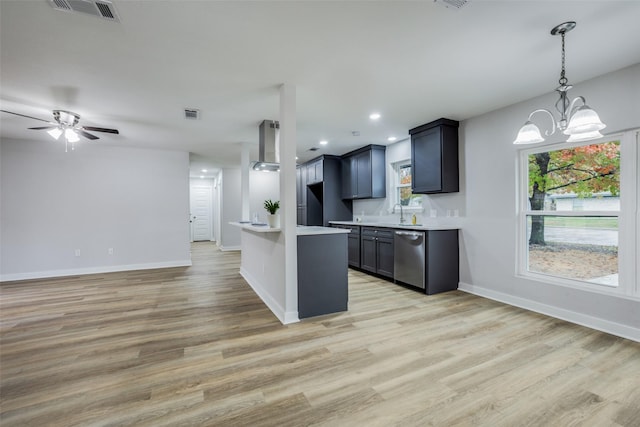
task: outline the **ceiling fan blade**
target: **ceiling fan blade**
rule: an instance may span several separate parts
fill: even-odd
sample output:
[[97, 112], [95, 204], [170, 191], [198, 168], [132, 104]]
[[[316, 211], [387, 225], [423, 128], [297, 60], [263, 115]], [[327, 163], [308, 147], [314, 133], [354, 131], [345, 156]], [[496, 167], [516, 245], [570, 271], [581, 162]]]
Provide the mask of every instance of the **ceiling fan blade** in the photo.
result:
[[98, 127], [87, 126], [83, 126], [82, 129], [83, 130], [93, 131], [109, 133], [114, 134], [119, 134], [119, 131], [115, 129], [102, 128]]
[[81, 129], [77, 131], [84, 137], [91, 140], [96, 140], [100, 138], [85, 131]]
[[43, 122], [56, 124], [47, 120], [42, 119], [30, 116], [17, 113], [4, 110], [0, 110], [2, 112], [10, 114], [36, 120], [43, 121]]
[[27, 129], [34, 130], [48, 130], [57, 128], [57, 126], [45, 126], [41, 127], [33, 127]]

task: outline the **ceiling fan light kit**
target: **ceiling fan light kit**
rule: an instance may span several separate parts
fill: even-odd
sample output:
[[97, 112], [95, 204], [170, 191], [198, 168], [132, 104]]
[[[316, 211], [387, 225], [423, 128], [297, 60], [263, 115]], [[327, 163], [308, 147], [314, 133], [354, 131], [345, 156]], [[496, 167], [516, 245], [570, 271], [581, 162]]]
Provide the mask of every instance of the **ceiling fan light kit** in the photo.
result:
[[[538, 126], [531, 121], [532, 117], [537, 113], [545, 113], [551, 118], [551, 130], [545, 130], [545, 137], [553, 135], [558, 130], [564, 134], [569, 135], [568, 142], [586, 141], [602, 137], [600, 131], [607, 126], [601, 121], [597, 113], [587, 105], [584, 97], [579, 96], [570, 101], [566, 93], [572, 88], [565, 75], [565, 34], [575, 28], [577, 22], [569, 21], [558, 25], [551, 30], [551, 35], [560, 35], [562, 40], [562, 65], [559, 85], [556, 89], [560, 97], [555, 105], [560, 115], [559, 120], [547, 109], [537, 109], [530, 113], [528, 119], [520, 129], [516, 138], [512, 143], [517, 145], [537, 143], [545, 141]], [[577, 107], [577, 103], [583, 104]]]
[[18, 116], [41, 121], [48, 123], [53, 126], [32, 127], [27, 129], [34, 130], [46, 130], [51, 137], [58, 141], [63, 134], [65, 141], [65, 152], [68, 152], [70, 146], [72, 152], [75, 148], [75, 143], [80, 141], [79, 135], [91, 140], [95, 140], [100, 138], [86, 131], [94, 131], [115, 134], [119, 134], [119, 130], [115, 129], [87, 126], [79, 126], [80, 115], [69, 111], [61, 110], [53, 110], [53, 115], [55, 122], [52, 122], [38, 118], [5, 110], [0, 110], [2, 112]]

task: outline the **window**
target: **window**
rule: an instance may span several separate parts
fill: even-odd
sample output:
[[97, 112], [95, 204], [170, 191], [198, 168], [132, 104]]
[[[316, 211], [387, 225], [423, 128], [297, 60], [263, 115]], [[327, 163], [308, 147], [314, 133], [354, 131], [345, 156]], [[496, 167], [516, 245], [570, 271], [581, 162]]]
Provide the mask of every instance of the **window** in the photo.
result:
[[420, 194], [412, 194], [411, 183], [412, 174], [410, 161], [407, 160], [394, 164], [394, 169], [396, 177], [395, 194], [395, 203], [410, 208], [422, 209], [422, 198]]
[[640, 290], [636, 289], [637, 277], [634, 260], [637, 249], [634, 214], [636, 204], [637, 166], [636, 135], [630, 132], [624, 135], [582, 143], [566, 143], [523, 150], [520, 154], [521, 181], [520, 186], [520, 227], [518, 249], [519, 273], [552, 282], [637, 295]]

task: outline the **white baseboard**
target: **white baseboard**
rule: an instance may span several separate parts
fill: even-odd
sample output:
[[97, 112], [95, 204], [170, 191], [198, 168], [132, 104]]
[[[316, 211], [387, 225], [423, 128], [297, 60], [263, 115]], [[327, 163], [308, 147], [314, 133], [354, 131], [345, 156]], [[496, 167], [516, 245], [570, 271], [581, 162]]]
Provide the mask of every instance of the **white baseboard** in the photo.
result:
[[260, 284], [254, 277], [243, 268], [241, 266], [240, 270], [240, 274], [273, 313], [282, 324], [287, 324], [299, 322], [298, 312], [286, 312], [282, 307]]
[[241, 246], [223, 246], [221, 245], [217, 247], [222, 251], [239, 251], [241, 250]]
[[640, 329], [595, 317], [584, 314], [556, 307], [507, 294], [489, 289], [460, 282], [458, 286], [459, 290], [476, 295], [546, 315], [580, 325], [638, 342], [640, 342]]
[[0, 282], [15, 281], [71, 276], [106, 273], [128, 271], [153, 269], [192, 266], [191, 260], [183, 260], [181, 261], [176, 261], [153, 263], [135, 264], [82, 268], [74, 269], [56, 270], [22, 273], [0, 275]]
[[285, 312], [284, 315], [284, 320], [283, 324], [288, 324], [300, 322], [297, 311], [293, 312]]

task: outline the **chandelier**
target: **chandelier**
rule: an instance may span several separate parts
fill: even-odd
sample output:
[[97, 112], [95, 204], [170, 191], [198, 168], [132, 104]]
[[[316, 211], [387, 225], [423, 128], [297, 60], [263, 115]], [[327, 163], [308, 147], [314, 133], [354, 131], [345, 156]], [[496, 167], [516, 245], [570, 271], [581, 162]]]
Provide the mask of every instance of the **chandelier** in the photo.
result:
[[562, 67], [558, 86], [555, 90], [560, 94], [555, 106], [560, 115], [557, 120], [548, 109], [537, 109], [530, 113], [528, 119], [520, 129], [516, 139], [512, 144], [526, 144], [543, 142], [545, 138], [541, 135], [540, 129], [531, 120], [536, 113], [547, 113], [551, 120], [551, 130], [545, 130], [545, 136], [550, 136], [559, 131], [568, 136], [567, 142], [586, 141], [604, 136], [599, 132], [607, 126], [601, 122], [597, 113], [587, 105], [584, 97], [578, 96], [570, 102], [567, 93], [572, 87], [568, 82], [565, 73], [565, 34], [575, 28], [577, 22], [569, 21], [558, 25], [551, 30], [551, 35], [560, 35], [562, 40]]

